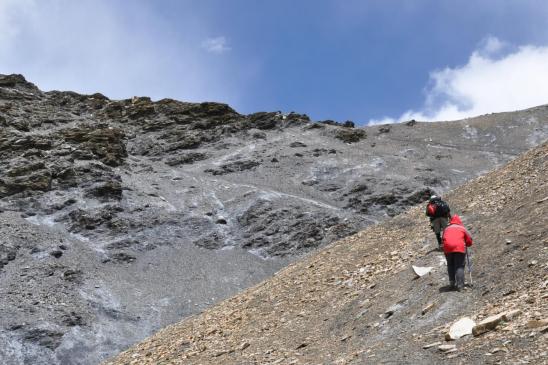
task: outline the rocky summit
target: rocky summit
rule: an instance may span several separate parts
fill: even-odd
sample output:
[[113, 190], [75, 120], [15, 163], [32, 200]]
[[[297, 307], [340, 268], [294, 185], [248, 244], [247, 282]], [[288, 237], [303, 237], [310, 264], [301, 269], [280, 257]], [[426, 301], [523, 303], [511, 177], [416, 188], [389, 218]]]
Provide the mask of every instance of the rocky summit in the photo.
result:
[[[164, 98], [154, 102], [149, 97], [110, 101], [104, 94], [82, 95], [67, 91], [42, 91], [20, 75], [0, 75], [0, 362], [9, 364], [97, 364], [167, 325], [205, 309], [269, 277], [285, 266], [341, 239], [348, 239], [367, 227], [405, 212], [434, 193], [443, 193], [504, 164], [545, 141], [548, 136], [548, 105], [511, 113], [491, 114], [455, 122], [421, 123], [415, 121], [392, 125], [357, 127], [352, 122], [312, 121], [302, 113], [261, 112], [243, 116], [223, 103], [188, 103]], [[466, 202], [482, 209], [490, 204], [492, 191], [483, 186], [484, 198]], [[423, 229], [415, 244], [434, 247], [434, 237]], [[387, 236], [382, 248], [397, 250], [397, 232]], [[179, 349], [195, 351], [195, 342], [188, 340]], [[314, 347], [304, 339], [299, 353]], [[237, 346], [253, 349], [250, 340]], [[397, 318], [401, 305], [389, 317]], [[532, 268], [544, 263], [538, 258]]]

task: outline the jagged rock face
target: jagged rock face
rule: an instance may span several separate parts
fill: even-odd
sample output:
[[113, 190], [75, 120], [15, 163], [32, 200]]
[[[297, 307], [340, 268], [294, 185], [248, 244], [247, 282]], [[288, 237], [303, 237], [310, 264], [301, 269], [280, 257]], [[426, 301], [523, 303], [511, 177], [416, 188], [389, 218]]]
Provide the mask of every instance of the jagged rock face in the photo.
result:
[[60, 363], [78, 360], [83, 364], [94, 363], [140, 339], [156, 329], [199, 310], [269, 276], [304, 253], [309, 252], [424, 201], [433, 192], [442, 192], [497, 166], [544, 140], [548, 134], [548, 108], [544, 107], [450, 123], [409, 123], [400, 125], [357, 128], [351, 123], [312, 123], [306, 115], [274, 113], [239, 114], [227, 105], [216, 103], [188, 103], [167, 99], [154, 102], [145, 97], [113, 101], [100, 94], [82, 95], [71, 92], [43, 92], [19, 75], [0, 76], [0, 290], [10, 298], [0, 306], [0, 349], [0, 358], [10, 362]]

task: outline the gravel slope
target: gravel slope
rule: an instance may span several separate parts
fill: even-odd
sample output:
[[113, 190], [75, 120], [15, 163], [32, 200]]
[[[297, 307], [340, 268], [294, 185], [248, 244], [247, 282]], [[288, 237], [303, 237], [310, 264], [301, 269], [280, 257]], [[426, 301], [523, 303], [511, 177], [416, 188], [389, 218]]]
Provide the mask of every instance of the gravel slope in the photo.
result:
[[[308, 258], [287, 267], [272, 278], [197, 315], [170, 326], [111, 360], [107, 364], [313, 364], [321, 363], [348, 364], [376, 363], [425, 364], [546, 363], [548, 336], [548, 263], [548, 230], [545, 223], [548, 204], [548, 144], [544, 144], [498, 170], [464, 185], [446, 195], [452, 207], [463, 216], [475, 239], [474, 254], [474, 286], [460, 293], [444, 290], [447, 280], [442, 255], [433, 250], [422, 206], [335, 243]], [[479, 322], [487, 316], [517, 310], [512, 318], [503, 322], [495, 329], [477, 337], [467, 336], [452, 342], [456, 349], [444, 354], [437, 345], [427, 349], [422, 346], [437, 342], [445, 342], [444, 337], [450, 325], [462, 316], [468, 316]], [[411, 271], [411, 264], [434, 267], [431, 274], [418, 279]]]

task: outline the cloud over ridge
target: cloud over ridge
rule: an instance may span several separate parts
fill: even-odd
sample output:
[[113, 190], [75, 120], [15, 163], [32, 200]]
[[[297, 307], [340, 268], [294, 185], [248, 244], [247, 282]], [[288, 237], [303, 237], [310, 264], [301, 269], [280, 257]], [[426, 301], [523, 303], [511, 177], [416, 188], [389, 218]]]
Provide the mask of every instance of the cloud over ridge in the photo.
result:
[[493, 112], [513, 111], [548, 103], [548, 46], [526, 45], [514, 48], [495, 37], [487, 37], [471, 55], [465, 65], [452, 68], [448, 67], [431, 72], [429, 85], [425, 91], [426, 96], [424, 104], [420, 110], [409, 110], [403, 113], [400, 117], [371, 120], [369, 124], [376, 124], [401, 122], [413, 119], [424, 121], [433, 121], [456, 120]]

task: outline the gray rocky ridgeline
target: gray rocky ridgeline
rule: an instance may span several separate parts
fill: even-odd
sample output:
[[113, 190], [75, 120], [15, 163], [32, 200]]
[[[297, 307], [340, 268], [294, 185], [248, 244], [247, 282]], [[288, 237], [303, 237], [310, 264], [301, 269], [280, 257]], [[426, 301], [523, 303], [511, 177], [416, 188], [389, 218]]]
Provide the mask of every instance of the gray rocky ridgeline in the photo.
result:
[[451, 123], [411, 123], [358, 128], [351, 122], [312, 122], [305, 114], [266, 112], [242, 115], [223, 103], [189, 103], [168, 99], [156, 101], [143, 97], [113, 101], [100, 94], [87, 95], [57, 91], [43, 92], [19, 75], [0, 75], [0, 294], [0, 362], [48, 364], [76, 363], [91, 364], [114, 354], [168, 324], [199, 311], [268, 277], [300, 256], [423, 202], [433, 191], [441, 193], [500, 165], [545, 140], [548, 135], [548, 108], [544, 106], [514, 113], [494, 114]]

